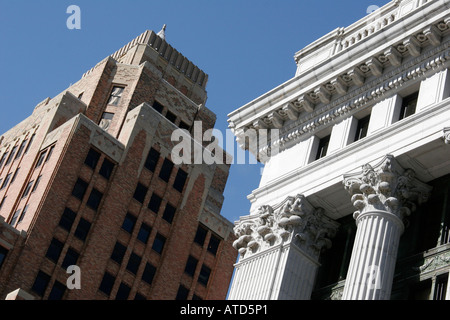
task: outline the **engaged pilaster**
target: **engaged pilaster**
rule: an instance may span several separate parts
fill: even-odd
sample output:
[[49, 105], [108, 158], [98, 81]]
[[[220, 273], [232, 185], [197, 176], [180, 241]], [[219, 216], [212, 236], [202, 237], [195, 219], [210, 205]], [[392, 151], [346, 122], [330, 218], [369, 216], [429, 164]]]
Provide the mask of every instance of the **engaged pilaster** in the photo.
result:
[[352, 204], [358, 209], [354, 214], [357, 226], [357, 232], [343, 295], [342, 300], [388, 300], [390, 297], [400, 236], [404, 230], [404, 219], [414, 211], [417, 204], [425, 203], [432, 188], [415, 178], [415, 172], [409, 169], [405, 170], [398, 163], [393, 156], [387, 155], [380, 163], [373, 167], [368, 164], [363, 166], [362, 172], [344, 176], [344, 186], [352, 196]]
[[285, 299], [294, 300], [310, 299], [318, 266], [318, 259], [322, 250], [331, 246], [331, 239], [335, 234], [338, 226], [336, 222], [326, 217], [322, 209], [317, 209], [311, 206], [304, 196], [300, 195], [294, 197], [290, 197], [275, 207], [267, 206], [261, 207], [256, 215], [244, 217], [236, 224], [235, 233], [238, 238], [233, 245], [240, 252], [240, 260], [236, 267], [235, 274], [230, 292], [230, 300], [281, 300]]

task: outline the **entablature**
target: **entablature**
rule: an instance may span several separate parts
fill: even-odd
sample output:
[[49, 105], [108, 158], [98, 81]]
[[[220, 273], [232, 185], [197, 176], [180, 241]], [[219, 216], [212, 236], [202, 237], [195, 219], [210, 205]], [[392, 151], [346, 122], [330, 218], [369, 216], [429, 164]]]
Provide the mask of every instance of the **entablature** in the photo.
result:
[[[345, 56], [335, 57], [343, 66], [338, 68], [335, 61], [327, 61], [328, 69], [337, 70], [328, 77], [318, 77], [317, 73], [313, 72], [298, 76], [285, 83], [230, 114], [229, 115], [229, 126], [238, 138], [250, 129], [279, 129], [281, 134], [279, 141], [271, 141], [271, 145], [276, 144], [281, 146], [287, 142], [300, 138], [304, 134], [318, 130], [335, 119], [343, 118], [372, 102], [383, 99], [388, 92], [404, 86], [410, 81], [415, 81], [436, 68], [448, 68], [450, 64], [450, 42], [448, 38], [450, 34], [450, 16], [447, 9], [442, 11], [442, 1], [428, 1], [427, 10], [431, 10], [431, 2], [441, 7], [437, 12], [431, 11], [426, 24], [422, 23], [405, 29], [405, 22], [397, 21], [398, 28], [402, 29], [401, 36], [370, 44], [377, 50], [359, 59], [350, 60], [352, 51], [347, 51]], [[409, 18], [412, 22], [415, 15], [424, 16], [424, 12], [416, 12]], [[264, 153], [270, 146], [265, 146], [258, 151]], [[357, 50], [355, 45], [351, 50]]]

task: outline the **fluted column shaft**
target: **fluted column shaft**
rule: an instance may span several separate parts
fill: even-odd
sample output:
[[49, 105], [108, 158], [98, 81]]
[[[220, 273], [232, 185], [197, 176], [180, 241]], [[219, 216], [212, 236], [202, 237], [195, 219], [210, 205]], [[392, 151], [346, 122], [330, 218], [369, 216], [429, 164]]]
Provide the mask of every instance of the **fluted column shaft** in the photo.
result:
[[342, 300], [388, 300], [390, 296], [396, 262], [399, 241], [404, 228], [402, 221], [394, 215], [385, 211], [371, 211], [361, 214], [357, 219], [357, 231], [347, 278]]
[[415, 173], [411, 170], [406, 170], [401, 167], [392, 155], [388, 155], [374, 167], [368, 164], [364, 165], [361, 172], [344, 176], [345, 187], [352, 196], [353, 205], [358, 209], [354, 214], [357, 226], [357, 231], [346, 281], [342, 298], [344, 300], [386, 300], [390, 298], [400, 238], [404, 230], [403, 220], [415, 210], [416, 203], [420, 204], [428, 199], [431, 188], [415, 178]]

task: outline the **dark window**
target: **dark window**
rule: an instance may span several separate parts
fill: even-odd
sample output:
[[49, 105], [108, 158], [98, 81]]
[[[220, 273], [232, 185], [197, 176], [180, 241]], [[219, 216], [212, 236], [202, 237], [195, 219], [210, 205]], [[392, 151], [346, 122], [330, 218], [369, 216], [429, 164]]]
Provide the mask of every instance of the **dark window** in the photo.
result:
[[207, 250], [214, 255], [216, 255], [221, 241], [221, 239], [214, 235], [211, 235], [211, 237], [208, 246]]
[[43, 296], [48, 285], [50, 280], [50, 276], [45, 273], [41, 271], [39, 271], [34, 283], [32, 287], [32, 291], [33, 291], [37, 294], [42, 297]]
[[103, 163], [99, 171], [99, 174], [105, 178], [109, 180], [112, 174], [115, 164], [107, 159], [104, 159]]
[[184, 170], [180, 169], [179, 168], [173, 185], [174, 189], [180, 192], [182, 192], [186, 182], [187, 178], [187, 174]]
[[399, 120], [401, 120], [408, 117], [412, 115], [416, 112], [416, 108], [418, 99], [418, 92], [416, 92], [404, 98], [403, 97], [401, 110]]
[[14, 226], [21, 212], [21, 209], [18, 209], [14, 214], [9, 224], [12, 226]]
[[60, 241], [54, 238], [53, 238], [47, 251], [46, 256], [48, 258], [56, 263], [58, 260], [61, 254], [64, 244]]
[[138, 184], [135, 191], [134, 196], [133, 194], [134, 199], [135, 199], [141, 203], [143, 203], [148, 190], [149, 189], [140, 183], [138, 183]]
[[153, 104], [153, 108], [160, 113], [162, 113], [162, 112], [164, 108], [164, 106], [157, 101], [155, 100]]
[[320, 159], [326, 156], [327, 154], [329, 144], [330, 140], [330, 135], [320, 139], [318, 149], [316, 156], [316, 160]]
[[89, 197], [87, 201], [87, 205], [92, 208], [92, 209], [97, 210], [100, 204], [103, 194], [99, 191], [97, 189], [93, 188]]
[[137, 272], [142, 259], [142, 258], [133, 252], [130, 256], [126, 269], [134, 274], [138, 273]]
[[115, 86], [114, 86], [111, 93], [108, 101], [108, 105], [112, 105], [117, 106], [119, 103], [123, 93], [124, 89], [123, 87]]
[[69, 248], [62, 263], [62, 268], [66, 269], [70, 266], [72, 265], [76, 265], [79, 257], [79, 253], [78, 252], [71, 248]]
[[180, 130], [181, 129], [189, 130], [190, 128], [189, 124], [186, 123], [182, 121], [180, 121], [179, 126]]
[[14, 146], [6, 163], [4, 164], [7, 165], [11, 162], [14, 157], [15, 153], [17, 149], [17, 146]]
[[176, 300], [187, 300], [188, 295], [189, 293], [189, 289], [188, 289], [182, 285], [180, 285], [176, 296]]
[[156, 267], [148, 263], [146, 263], [146, 265], [142, 275], [142, 280], [148, 283], [149, 284], [151, 284], [153, 280], [156, 273]]
[[90, 229], [91, 225], [92, 224], [88, 221], [82, 218], [80, 218], [80, 220], [76, 230], [75, 231], [74, 235], [78, 238], [83, 241], [86, 239]]
[[47, 151], [46, 149], [45, 151], [41, 152], [39, 156], [38, 160], [36, 164], [36, 168], [40, 167], [42, 164], [45, 158]]
[[70, 232], [76, 216], [76, 213], [70, 209], [69, 208], [65, 208], [60, 220], [59, 225], [60, 226], [64, 229]]
[[19, 224], [24, 218], [28, 209], [29, 205], [28, 203], [24, 208], [21, 215], [20, 216], [19, 220], [18, 221]]
[[148, 208], [157, 214], [159, 210], [162, 200], [162, 198], [157, 195], [158, 194], [153, 193], [150, 200], [149, 205], [148, 203]]
[[32, 193], [36, 191], [39, 185], [40, 181], [42, 177], [42, 175], [40, 176], [36, 179], [36, 182], [35, 182], [32, 190], [31, 191]]
[[4, 204], [7, 197], [8, 196], [4, 196], [1, 202], [0, 203], [0, 210], [3, 206], [3, 204]]
[[127, 300], [129, 296], [131, 289], [127, 284], [123, 283], [121, 283], [117, 292], [115, 300]]
[[171, 205], [169, 203], [167, 204], [162, 217], [163, 219], [170, 223], [172, 223], [174, 216], [175, 216], [176, 208]]
[[370, 118], [370, 115], [358, 120], [358, 123], [354, 141], [356, 142], [357, 141], [367, 136]]
[[147, 300], [145, 296], [139, 293], [136, 293], [134, 300]]
[[115, 261], [120, 264], [122, 263], [124, 255], [125, 255], [126, 251], [127, 248], [125, 246], [118, 242], [116, 242], [116, 244], [111, 255], [111, 259], [114, 261]]
[[155, 238], [152, 248], [155, 251], [160, 254], [161, 254], [164, 248], [165, 243], [166, 239], [165, 237], [158, 233]]
[[131, 214], [129, 213], [127, 213], [124, 220], [122, 225], [122, 229], [126, 231], [131, 234], [133, 231], [137, 218]]
[[30, 192], [31, 189], [34, 183], [34, 179], [33, 181], [29, 182], [26, 187], [22, 196], [22, 198], [23, 198], [27, 197]]
[[35, 134], [33, 134], [25, 150], [25, 154], [28, 152], [34, 140], [35, 136]]
[[17, 176], [20, 169], [20, 168], [21, 167], [17, 168], [11, 180], [11, 184], [14, 182]]
[[149, 237], [152, 229], [150, 226], [144, 223], [142, 223], [142, 224], [139, 231], [138, 236], [137, 234], [137, 239], [144, 243], [147, 243]]
[[5, 152], [0, 160], [0, 168], [2, 167], [9, 153], [10, 152]]
[[160, 157], [160, 153], [156, 150], [152, 148], [151, 148], [148, 155], [144, 167], [153, 172], [155, 171], [155, 169]]
[[101, 291], [108, 295], [110, 294], [113, 287], [115, 281], [115, 277], [109, 273], [107, 272], [105, 272], [101, 283], [99, 289]]
[[89, 167], [93, 169], [95, 169], [97, 165], [101, 155], [100, 153], [93, 149], [90, 149], [87, 155], [84, 163]]
[[88, 183], [87, 183], [81, 179], [78, 179], [73, 189], [72, 194], [75, 197], [81, 200], [82, 200], [84, 196], [88, 186]]
[[212, 270], [208, 267], [204, 265], [203, 265], [200, 272], [198, 279], [198, 282], [206, 286], [207, 286], [209, 279], [211, 271]]
[[159, 177], [163, 180], [167, 182], [168, 182], [174, 165], [170, 160], [166, 159], [165, 159], [160, 172]]
[[194, 240], [194, 242], [200, 245], [201, 246], [203, 246], [206, 236], [208, 231], [204, 228], [201, 226], [199, 226], [196, 233]]
[[438, 276], [436, 279], [434, 294], [433, 300], [446, 300], [447, 285], [448, 281], [449, 274], [445, 272], [445, 274]]
[[8, 253], [8, 250], [5, 248], [0, 246], [0, 268], [1, 268], [5, 260]]
[[45, 160], [45, 162], [49, 161], [49, 160], [51, 157], [54, 150], [54, 146], [51, 146], [49, 149], [47, 156]]
[[6, 177], [2, 185], [1, 186], [0, 190], [4, 189], [6, 187], [10, 180], [12, 175], [12, 173], [9, 173]]
[[192, 298], [192, 300], [203, 300], [201, 297], [195, 294], [194, 294]]
[[198, 262], [199, 261], [195, 258], [191, 256], [189, 256], [189, 257], [186, 264], [184, 272], [192, 277], [194, 276], [195, 272]]
[[177, 118], [175, 114], [169, 111], [167, 111], [166, 116], [167, 119], [173, 123], [175, 123], [176, 119]]
[[55, 281], [55, 282], [50, 293], [48, 297], [48, 300], [62, 300], [62, 298], [64, 294], [66, 289], [66, 285], [59, 282], [60, 281]]
[[25, 148], [26, 142], [27, 144], [27, 139], [25, 139], [21, 144], [17, 153], [15, 159], [18, 159], [22, 154]]

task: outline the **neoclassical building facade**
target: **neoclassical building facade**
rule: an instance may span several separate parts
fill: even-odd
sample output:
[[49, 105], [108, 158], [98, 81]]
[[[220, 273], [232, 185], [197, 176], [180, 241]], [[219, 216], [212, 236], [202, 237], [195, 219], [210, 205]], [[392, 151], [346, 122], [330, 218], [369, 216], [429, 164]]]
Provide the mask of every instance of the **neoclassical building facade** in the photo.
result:
[[251, 206], [250, 213], [235, 222], [235, 247], [240, 253], [228, 299], [298, 300], [311, 299], [361, 300], [414, 299], [450, 300], [450, 291], [447, 287], [450, 263], [450, 0], [394, 0], [346, 28], [338, 28], [296, 53], [297, 72], [293, 78], [229, 114], [229, 124], [242, 148], [249, 148], [247, 132], [263, 129], [279, 130], [279, 137], [250, 150], [265, 165], [259, 186], [248, 196]]

